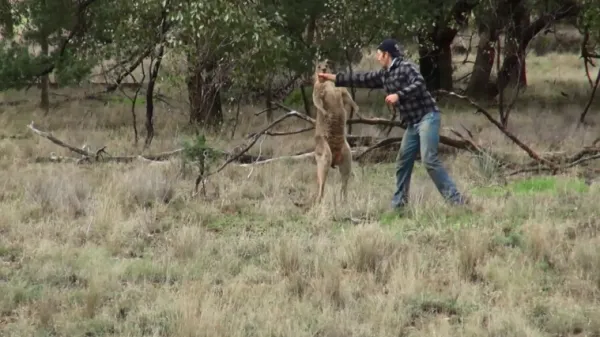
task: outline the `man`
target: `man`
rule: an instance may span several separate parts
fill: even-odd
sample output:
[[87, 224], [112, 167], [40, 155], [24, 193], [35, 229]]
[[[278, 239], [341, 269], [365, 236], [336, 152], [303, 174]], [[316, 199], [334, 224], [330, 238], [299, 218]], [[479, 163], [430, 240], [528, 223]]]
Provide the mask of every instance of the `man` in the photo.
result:
[[457, 188], [438, 158], [438, 151], [440, 120], [440, 112], [434, 99], [426, 87], [424, 79], [414, 63], [404, 59], [404, 53], [395, 40], [386, 38], [379, 46], [377, 50], [377, 58], [382, 66], [381, 70], [371, 72], [355, 73], [351, 76], [344, 73], [335, 74], [319, 73], [318, 76], [327, 80], [334, 81], [336, 86], [371, 88], [384, 88], [387, 94], [385, 102], [394, 106], [398, 109], [401, 120], [407, 125], [398, 155], [396, 175], [397, 181], [397, 189], [393, 196], [392, 207], [397, 210], [402, 210], [407, 205], [411, 175], [417, 153], [420, 147], [421, 157], [429, 175], [440, 193], [448, 201], [454, 204], [465, 204], [466, 200], [457, 190]]

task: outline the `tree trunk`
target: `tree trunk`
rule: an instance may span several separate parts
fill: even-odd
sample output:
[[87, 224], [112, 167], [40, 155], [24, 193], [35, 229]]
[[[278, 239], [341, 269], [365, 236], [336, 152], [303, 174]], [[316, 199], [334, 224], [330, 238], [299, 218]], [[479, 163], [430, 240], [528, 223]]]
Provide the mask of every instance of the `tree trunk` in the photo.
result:
[[487, 98], [490, 93], [490, 76], [493, 66], [495, 53], [493, 44], [497, 38], [496, 32], [485, 29], [481, 29], [479, 35], [479, 40], [475, 62], [469, 82], [466, 89], [467, 95], [477, 99]]
[[190, 106], [190, 123], [207, 127], [214, 130], [218, 129], [221, 125], [223, 121], [223, 117], [220, 92], [220, 86], [215, 75], [216, 67], [216, 62], [210, 62], [203, 65], [199, 65], [194, 58], [193, 52], [188, 57], [188, 74], [187, 83], [188, 95]]
[[[554, 11], [540, 16], [533, 22], [527, 25], [523, 25], [518, 34], [518, 46], [516, 49], [516, 53], [509, 54], [503, 61], [501, 69], [498, 75], [498, 90], [504, 90], [508, 86], [511, 81], [511, 75], [518, 73], [514, 70], [524, 66], [524, 63], [519, 63], [519, 55], [525, 55], [525, 50], [532, 39], [542, 30], [549, 25], [560, 20], [575, 17], [578, 15], [581, 8], [575, 1], [565, 0], [562, 6]], [[527, 20], [523, 20], [523, 24], [527, 22]]]
[[520, 46], [521, 36], [525, 28], [529, 26], [530, 22], [530, 13], [525, 4], [522, 3], [511, 11], [511, 17], [510, 17], [505, 38], [505, 58], [513, 57], [517, 59], [517, 64], [510, 72], [507, 85], [523, 87], [527, 85], [526, 74], [526, 67], [525, 60], [526, 56], [525, 49]]
[[14, 34], [14, 20], [11, 11], [13, 5], [11, 0], [0, 0], [0, 25], [3, 29], [2, 32], [3, 38], [8, 39], [13, 38]]
[[449, 91], [453, 91], [453, 73], [452, 60], [451, 43], [447, 43], [440, 46], [437, 63], [438, 67], [440, 70], [440, 89], [444, 89]]
[[[46, 74], [41, 77], [41, 99], [40, 106], [45, 112], [47, 115], [49, 112], [50, 105], [49, 98], [49, 74]], [[43, 35], [40, 42], [41, 46], [41, 54], [48, 57], [49, 52], [49, 48], [48, 37], [45, 33]]]
[[[49, 99], [49, 72], [41, 76], [41, 97], [40, 106], [48, 115], [50, 106]], [[39, 41], [41, 49], [41, 55], [47, 57], [49, 53], [49, 45], [47, 29], [46, 25], [42, 25], [38, 30], [40, 40]], [[42, 8], [46, 9], [46, 0], [41, 0]]]
[[421, 41], [418, 42], [422, 45], [419, 48], [419, 63], [420, 71], [425, 80], [427, 88], [430, 90], [434, 90], [440, 87], [441, 82], [440, 77], [440, 72], [436, 65], [437, 64], [437, 60], [434, 53], [430, 49], [423, 45]]
[[420, 70], [426, 81], [427, 87], [430, 91], [441, 89], [451, 91], [453, 88], [453, 79], [452, 54], [451, 45], [458, 32], [458, 28], [464, 25], [468, 22], [469, 14], [478, 3], [462, 0], [457, 0], [452, 8], [450, 17], [440, 16], [436, 17], [436, 25], [430, 33], [419, 37], [419, 42]]
[[267, 85], [267, 86], [265, 94], [266, 98], [265, 99], [266, 111], [266, 115], [267, 123], [269, 123], [270, 124], [273, 120], [273, 107], [271, 102], [272, 100], [272, 92], [271, 85], [272, 81], [268, 81], [270, 82]]
[[419, 63], [421, 73], [425, 79], [428, 90], [432, 91], [440, 89], [451, 91], [453, 87], [452, 72], [452, 57], [450, 45], [449, 43], [441, 43], [437, 42], [434, 47], [430, 47], [422, 45], [419, 49], [420, 62]]

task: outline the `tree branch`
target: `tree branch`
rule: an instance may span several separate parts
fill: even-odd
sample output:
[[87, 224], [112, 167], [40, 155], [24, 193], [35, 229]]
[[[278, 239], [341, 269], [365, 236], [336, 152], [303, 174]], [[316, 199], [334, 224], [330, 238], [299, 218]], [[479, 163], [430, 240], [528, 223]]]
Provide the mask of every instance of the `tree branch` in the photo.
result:
[[558, 170], [558, 167], [553, 163], [541, 157], [534, 151], [530, 147], [526, 145], [521, 141], [514, 135], [504, 127], [501, 123], [494, 119], [488, 111], [476, 103], [466, 96], [461, 95], [451, 92], [444, 90], [437, 90], [438, 93], [444, 94], [455, 97], [468, 102], [472, 106], [478, 110], [476, 111], [481, 113], [504, 134], [527, 153], [530, 157], [541, 164], [545, 164], [553, 170]]
[[[279, 118], [257, 133], [255, 133], [249, 143], [238, 152], [230, 158], [218, 168], [216, 170], [205, 175], [204, 178], [211, 176], [220, 172], [231, 163], [237, 160], [249, 150], [258, 140], [262, 135], [275, 126], [280, 123], [284, 120], [291, 117], [297, 117], [301, 119], [308, 120], [306, 119], [312, 120], [311, 118], [304, 115], [296, 111], [292, 110]], [[196, 183], [195, 189], [197, 192], [198, 185]]]
[[[81, 149], [66, 143], [52, 135], [51, 133], [39, 130], [34, 125], [33, 120], [28, 126], [29, 129], [37, 135], [47, 139], [53, 143], [70, 151], [81, 155], [82, 156], [81, 160], [93, 162], [117, 162], [124, 163], [131, 162], [135, 160], [160, 161], [164, 161], [183, 152], [183, 148], [157, 154], [145, 155], [117, 156], [110, 156], [105, 151], [105, 146], [96, 152], [90, 152], [84, 149]], [[107, 156], [100, 156], [103, 152]]]
[[599, 69], [596, 78], [596, 79], [592, 88], [592, 91], [589, 98], [587, 103], [583, 111], [580, 116], [579, 121], [580, 125], [585, 123], [585, 118], [594, 99], [596, 94], [596, 92], [600, 82], [600, 67]]

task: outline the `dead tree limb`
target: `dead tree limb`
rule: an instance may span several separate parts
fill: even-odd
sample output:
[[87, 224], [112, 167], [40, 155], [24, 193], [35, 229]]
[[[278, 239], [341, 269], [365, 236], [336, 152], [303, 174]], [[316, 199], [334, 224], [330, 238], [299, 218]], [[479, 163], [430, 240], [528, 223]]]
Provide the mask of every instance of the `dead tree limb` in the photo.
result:
[[288, 156], [284, 156], [272, 158], [254, 162], [253, 163], [241, 164], [240, 166], [244, 167], [248, 167], [252, 166], [265, 164], [270, 163], [275, 161], [290, 160], [294, 160], [292, 161], [304, 159], [311, 158], [314, 156], [314, 152], [308, 152], [301, 154]]
[[598, 86], [600, 82], [600, 67], [599, 69], [596, 78], [596, 79], [592, 88], [592, 93], [591, 91], [590, 96], [586, 105], [583, 111], [580, 116], [579, 121], [579, 125], [585, 124], [585, 118], [593, 101], [595, 97]]
[[34, 127], [34, 122], [32, 121], [28, 126], [29, 129], [38, 135], [47, 139], [57, 145], [67, 149], [83, 156], [90, 157], [93, 155], [90, 152], [77, 148], [62, 141], [55, 137], [50, 133], [39, 130]]
[[[70, 151], [78, 154], [82, 156], [81, 161], [96, 162], [112, 162], [127, 163], [136, 160], [159, 161], [164, 161], [183, 152], [183, 148], [157, 154], [145, 155], [115, 156], [111, 156], [107, 154], [104, 147], [95, 152], [91, 152], [84, 149], [78, 148], [72, 145], [68, 144], [52, 135], [51, 133], [39, 130], [34, 125], [33, 120], [28, 126], [29, 129], [37, 135], [47, 139], [53, 143]], [[107, 155], [105, 156], [100, 156], [101, 152]]]
[[384, 147], [390, 145], [398, 143], [402, 141], [402, 137], [391, 137], [393, 138], [388, 138], [384, 139], [369, 147], [359, 154], [354, 159], [354, 160], [359, 161], [367, 154], [371, 152], [376, 149]]
[[[50, 158], [39, 158], [35, 160], [38, 162], [63, 162], [68, 161], [80, 163], [87, 162], [109, 162], [128, 163], [137, 160], [156, 162], [164, 162], [183, 153], [184, 149], [182, 148], [155, 154], [137, 155], [111, 156], [105, 151], [106, 147], [103, 147], [95, 152], [91, 152], [85, 149], [78, 148], [63, 141], [57, 138], [48, 132], [37, 129], [33, 122], [27, 126], [31, 131], [39, 136], [47, 139], [57, 145], [82, 156], [81, 158], [60, 156], [55, 154], [51, 154]], [[244, 164], [262, 160], [270, 159], [269, 157], [244, 154], [237, 156], [237, 162]], [[223, 156], [233, 156], [233, 154], [225, 151], [215, 149], [214, 151]]]
[[581, 57], [583, 58], [586, 77], [587, 78], [591, 88], [595, 87], [594, 86], [591, 77], [589, 73], [589, 66], [595, 66], [595, 65], [592, 59], [595, 56], [589, 52], [588, 47], [589, 37], [590, 39], [589, 31], [589, 27], [585, 27], [583, 34], [583, 37], [581, 45]]
[[[312, 120], [312, 118], [306, 116], [296, 111], [290, 111], [276, 120], [271, 123], [253, 136], [248, 144], [235, 154], [231, 155], [229, 159], [224, 162], [221, 166], [214, 171], [209, 173], [204, 176], [204, 179], [209, 177], [220, 172], [231, 163], [237, 160], [249, 150], [258, 140], [263, 134], [284, 120], [291, 117], [296, 117], [305, 120]], [[196, 193], [197, 191], [199, 183], [198, 180], [195, 188]]]
[[[282, 136], [298, 134], [310, 131], [314, 129], [313, 125], [310, 127], [306, 127], [301, 129], [290, 131], [283, 131], [279, 132], [275, 131], [269, 131], [265, 133], [265, 135], [270, 136]], [[248, 137], [251, 137], [255, 134], [252, 134]]]
[[[518, 174], [527, 173], [531, 173], [536, 172], [534, 173], [547, 172], [554, 172], [551, 168], [540, 166], [535, 167], [528, 167], [516, 170], [509, 173], [505, 176], [513, 176]], [[600, 154], [596, 154], [590, 156], [584, 157], [564, 165], [560, 167], [560, 171], [575, 167], [589, 161], [600, 159]]]
[[[305, 159], [314, 158], [314, 151], [310, 151], [294, 155], [277, 157], [272, 158], [254, 162], [246, 164], [241, 164], [238, 166], [244, 167], [248, 167], [270, 163], [278, 161], [282, 161], [286, 160], [297, 161]], [[358, 153], [363, 153], [360, 151], [364, 151], [364, 148], [355, 148], [351, 149], [352, 154], [354, 155]]]
[[[400, 121], [376, 117], [369, 118], [358, 116], [359, 117], [347, 120], [347, 124], [351, 125], [353, 124], [376, 125], [398, 127], [404, 129], [406, 128], [405, 124]], [[440, 135], [440, 143], [457, 149], [471, 151], [475, 150], [468, 142]], [[273, 102], [274, 105], [289, 113], [294, 112], [294, 116], [304, 120], [314, 125], [316, 124], [316, 121], [312, 118], [296, 111], [277, 102]]]
[[557, 165], [541, 157], [534, 151], [528, 146], [521, 141], [513, 134], [505, 128], [502, 124], [492, 117], [490, 113], [485, 109], [466, 96], [461, 95], [451, 92], [444, 90], [438, 90], [437, 92], [458, 98], [462, 100], [466, 101], [477, 110], [477, 112], [481, 113], [491, 122], [504, 134], [527, 153], [530, 157], [541, 164], [544, 164], [554, 171], [556, 171], [560, 168]]
[[[390, 121], [394, 121], [396, 119], [397, 115], [397, 111], [395, 107], [390, 105], [387, 105], [388, 109], [392, 114]], [[393, 129], [394, 125], [390, 125], [386, 134], [386, 135], [388, 138], [390, 134]]]
[[[139, 140], [137, 126], [137, 117], [135, 109], [137, 104], [137, 99], [141, 88], [141, 84], [136, 90], [133, 98], [129, 97], [123, 88], [119, 87], [122, 94], [131, 100], [131, 106], [132, 124], [134, 135], [134, 145], [138, 146], [137, 145]], [[144, 67], [141, 67], [142, 73], [142, 77], [140, 83], [144, 82], [146, 74]], [[130, 76], [134, 82], [137, 83], [137, 80], [131, 72]]]

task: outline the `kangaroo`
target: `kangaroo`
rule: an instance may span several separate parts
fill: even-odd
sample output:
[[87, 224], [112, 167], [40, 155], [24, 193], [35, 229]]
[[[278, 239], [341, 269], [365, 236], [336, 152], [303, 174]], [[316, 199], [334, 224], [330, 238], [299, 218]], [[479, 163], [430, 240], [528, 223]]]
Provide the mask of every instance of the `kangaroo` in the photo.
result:
[[323, 197], [325, 184], [329, 169], [338, 167], [341, 175], [341, 190], [342, 200], [346, 201], [348, 184], [352, 168], [352, 156], [350, 146], [346, 139], [346, 123], [349, 112], [347, 106], [353, 109], [358, 114], [358, 107], [345, 87], [336, 87], [333, 82], [319, 79], [317, 74], [321, 72], [332, 73], [332, 68], [329, 60], [323, 60], [316, 65], [312, 98], [316, 111], [315, 142], [315, 157], [317, 165], [317, 173], [318, 193], [314, 204], [320, 203]]

